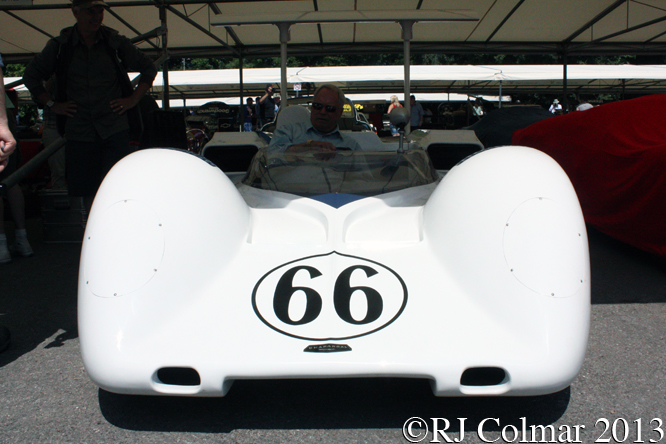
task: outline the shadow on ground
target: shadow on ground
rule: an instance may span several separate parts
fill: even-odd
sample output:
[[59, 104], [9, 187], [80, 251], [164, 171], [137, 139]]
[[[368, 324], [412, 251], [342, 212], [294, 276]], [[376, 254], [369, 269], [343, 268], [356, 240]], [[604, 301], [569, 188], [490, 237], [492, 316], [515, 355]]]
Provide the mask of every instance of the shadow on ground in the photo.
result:
[[[0, 367], [14, 361], [23, 355], [41, 346], [51, 348], [63, 345], [66, 340], [78, 338], [76, 311], [78, 268], [81, 244], [48, 244], [41, 242], [41, 219], [28, 219], [27, 224], [29, 239], [35, 254], [30, 257], [15, 257], [11, 263], [0, 265], [0, 324], [7, 326], [11, 330], [12, 338], [11, 347], [0, 355]], [[7, 232], [12, 242], [13, 228]]]
[[[486, 418], [499, 418], [502, 427], [509, 424], [520, 425], [520, 417], [527, 417], [528, 425], [546, 425], [557, 421], [566, 410], [570, 397], [570, 388], [554, 394], [536, 397], [474, 398], [440, 398], [433, 395], [428, 381], [413, 379], [374, 378], [370, 379], [264, 380], [236, 381], [227, 396], [220, 398], [188, 398], [120, 395], [99, 390], [99, 402], [103, 415], [113, 425], [124, 429], [147, 431], [225, 433], [240, 429], [389, 429], [401, 428], [407, 419], [416, 416], [423, 418], [444, 417], [453, 423], [449, 429], [452, 433], [459, 432], [458, 418], [466, 418], [465, 430], [476, 430], [480, 421]], [[494, 423], [488, 421], [483, 429], [488, 431], [499, 430]]]
[[592, 283], [592, 304], [656, 303], [666, 303], [666, 258], [661, 258], [618, 241], [588, 226]]

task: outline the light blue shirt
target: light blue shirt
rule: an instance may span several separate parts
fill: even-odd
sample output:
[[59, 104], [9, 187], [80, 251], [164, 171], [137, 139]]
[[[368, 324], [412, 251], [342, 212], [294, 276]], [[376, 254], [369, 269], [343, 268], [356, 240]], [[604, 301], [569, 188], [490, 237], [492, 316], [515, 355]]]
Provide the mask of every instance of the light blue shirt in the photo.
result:
[[310, 122], [298, 122], [300, 123], [286, 124], [278, 128], [274, 131], [273, 136], [267, 149], [270, 152], [283, 152], [290, 146], [310, 141], [310, 140], [331, 142], [337, 148], [348, 148], [355, 151], [361, 149], [359, 144], [351, 137], [341, 132], [338, 127], [332, 132], [327, 134], [323, 134], [314, 128]]

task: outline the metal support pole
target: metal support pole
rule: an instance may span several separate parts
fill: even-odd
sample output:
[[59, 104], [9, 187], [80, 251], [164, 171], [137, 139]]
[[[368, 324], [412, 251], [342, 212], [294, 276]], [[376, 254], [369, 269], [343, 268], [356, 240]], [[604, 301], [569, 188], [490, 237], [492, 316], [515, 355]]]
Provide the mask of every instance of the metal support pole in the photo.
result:
[[[410, 42], [413, 36], [412, 32], [414, 21], [405, 20], [399, 22], [401, 26], [402, 30], [404, 61], [404, 107], [411, 117], [411, 111], [410, 98], [411, 93], [410, 86]], [[411, 118], [410, 120], [405, 128], [407, 135], [411, 130]]]
[[65, 138], [60, 137], [32, 158], [13, 173], [0, 182], [0, 198], [7, 195], [8, 190], [16, 185], [57, 151], [63, 147], [66, 143]]
[[167, 37], [168, 37], [166, 9], [164, 5], [160, 5], [160, 15], [161, 25], [165, 32], [162, 36], [162, 54], [164, 58], [164, 62], [162, 64], [163, 81], [162, 102], [162, 108], [169, 111], [170, 107], [169, 82], [168, 65], [169, 56], [168, 55]]
[[287, 107], [288, 105], [287, 69], [287, 44], [290, 40], [290, 31], [291, 23], [283, 22], [277, 24], [280, 34], [281, 56], [281, 83], [280, 87], [281, 97], [281, 107]]
[[563, 113], [568, 113], [568, 74], [567, 70], [568, 66], [568, 59], [566, 49], [563, 54], [563, 96], [564, 94], [563, 101]]
[[239, 130], [241, 133], [244, 129], [244, 112], [245, 108], [244, 97], [244, 85], [243, 72], [244, 58], [242, 52], [239, 58], [239, 81], [240, 89], [239, 93], [240, 103], [238, 119], [239, 125]]
[[500, 80], [499, 83], [499, 101], [498, 108], [501, 109], [502, 105], [502, 80]]
[[626, 79], [622, 79], [621, 82], [622, 86], [621, 93], [621, 100], [625, 100], [626, 84]]

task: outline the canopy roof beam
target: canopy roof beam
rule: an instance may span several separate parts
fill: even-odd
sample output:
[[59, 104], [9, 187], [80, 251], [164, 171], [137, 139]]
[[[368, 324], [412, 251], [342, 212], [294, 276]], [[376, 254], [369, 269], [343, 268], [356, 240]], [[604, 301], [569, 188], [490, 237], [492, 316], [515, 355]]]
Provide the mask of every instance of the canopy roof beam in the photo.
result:
[[613, 4], [609, 6], [592, 19], [585, 24], [580, 28], [568, 37], [561, 42], [564, 44], [572, 42], [574, 39], [612, 12], [620, 6], [629, 0], [616, 0]]
[[[529, 43], [513, 42], [495, 42], [487, 43], [479, 42], [439, 41], [435, 42], [411, 41], [411, 54], [430, 54], [434, 53], [461, 54], [469, 53], [492, 54], [548, 54], [557, 55], [562, 53], [563, 49], [561, 43], [547, 42], [533, 42]], [[339, 54], [375, 54], [379, 52], [399, 54], [403, 52], [403, 44], [399, 42], [374, 42], [370, 43], [358, 43], [352, 46], [343, 43], [309, 44], [291, 43], [289, 53], [293, 56], [310, 56], [314, 54], [330, 53]], [[601, 55], [663, 55], [666, 51], [666, 43], [655, 43], [651, 44], [622, 42], [620, 43], [602, 42], [593, 46], [572, 44], [568, 48], [568, 56]], [[194, 47], [170, 48], [171, 53], [180, 57], [232, 57], [237, 56], [226, 48]], [[281, 53], [278, 45], [255, 45], [243, 47], [245, 58], [276, 57]], [[143, 49], [150, 54], [151, 49]]]
[[[159, 46], [145, 37], [151, 33], [155, 31], [155, 30], [143, 34], [135, 28], [123, 18], [114, 11], [107, 7], [106, 12], [107, 12], [136, 34], [138, 38], [142, 36], [141, 41], [145, 41], [152, 46], [157, 49], [159, 49]], [[135, 43], [135, 40], [132, 41]]]
[[584, 43], [578, 47], [587, 46], [599, 43], [609, 39], [641, 29], [656, 24], [666, 21], [666, 16], [662, 16], [662, 17], [645, 22], [641, 24], [633, 26], [621, 31], [616, 32], [600, 38]]
[[234, 48], [229, 45], [224, 41], [182, 13], [173, 7], [165, 3], [165, 8], [176, 15], [180, 18], [188, 23], [226, 48], [235, 56], [239, 56], [240, 54], [238, 50]]
[[504, 25], [509, 19], [524, 2], [526, 0], [519, 0], [518, 2], [512, 9], [504, 18], [501, 22], [490, 35], [486, 40], [486, 42], [490, 42], [495, 35]]
[[53, 36], [40, 28], [34, 25], [20, 17], [14, 14], [10, 11], [8, 10], [4, 10], [5, 13], [10, 16], [28, 26], [33, 29], [50, 38], [53, 38]]
[[[231, 27], [228, 26], [224, 28], [228, 34], [234, 41], [237, 46], [242, 47], [244, 46], [242, 42], [235, 32]], [[240, 57], [240, 53], [238, 53], [239, 58]]]
[[[8, 4], [0, 5], [0, 10], [37, 10], [60, 9], [71, 9], [72, 5], [69, 1], [64, 3], [51, 4], [16, 5]], [[199, 5], [204, 4], [227, 3], [238, 3], [238, 0], [165, 0], [161, 3], [165, 5], [183, 5], [194, 4]], [[120, 7], [153, 6], [157, 4], [152, 0], [137, 0], [133, 1], [105, 1], [109, 7], [115, 8]], [[278, 1], [281, 0], [241, 0], [244, 2], [255, 2]]]
[[[317, 26], [318, 35], [320, 44], [324, 44], [322, 31], [321, 27], [321, 24], [318, 23]], [[317, 0], [313, 0], [313, 5], [314, 11], [319, 11], [318, 3]]]

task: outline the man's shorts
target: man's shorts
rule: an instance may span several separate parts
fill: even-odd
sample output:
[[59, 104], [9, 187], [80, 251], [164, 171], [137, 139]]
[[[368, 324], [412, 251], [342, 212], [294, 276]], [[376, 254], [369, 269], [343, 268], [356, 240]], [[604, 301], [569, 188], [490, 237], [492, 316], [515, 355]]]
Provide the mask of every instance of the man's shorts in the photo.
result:
[[68, 191], [69, 196], [90, 197], [95, 195], [103, 179], [110, 169], [121, 159], [135, 150], [129, 143], [129, 129], [112, 135], [106, 139], [102, 139], [98, 136], [95, 142], [86, 142], [67, 140], [66, 145], [66, 172]]

